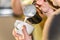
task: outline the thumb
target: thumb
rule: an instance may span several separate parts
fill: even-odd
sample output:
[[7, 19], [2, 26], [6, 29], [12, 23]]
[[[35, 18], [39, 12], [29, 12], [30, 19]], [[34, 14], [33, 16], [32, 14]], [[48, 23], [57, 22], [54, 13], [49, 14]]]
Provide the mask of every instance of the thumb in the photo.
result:
[[26, 29], [26, 26], [24, 25], [22, 30], [24, 35], [24, 37], [29, 36]]

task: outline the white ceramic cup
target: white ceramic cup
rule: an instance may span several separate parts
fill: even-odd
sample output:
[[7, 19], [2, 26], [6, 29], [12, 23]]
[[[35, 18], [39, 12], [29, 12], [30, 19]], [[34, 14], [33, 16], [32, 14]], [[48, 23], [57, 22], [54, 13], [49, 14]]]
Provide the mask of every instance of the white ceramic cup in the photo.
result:
[[14, 25], [16, 29], [16, 32], [19, 34], [23, 34], [22, 29], [24, 24], [26, 27], [27, 32], [29, 35], [33, 32], [34, 28], [33, 26], [29, 24], [19, 20], [16, 20], [15, 24]]

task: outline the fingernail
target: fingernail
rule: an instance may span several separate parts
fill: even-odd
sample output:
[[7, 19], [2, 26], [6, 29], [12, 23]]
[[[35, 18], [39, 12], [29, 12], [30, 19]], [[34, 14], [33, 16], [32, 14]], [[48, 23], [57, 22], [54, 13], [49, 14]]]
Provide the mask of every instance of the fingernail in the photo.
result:
[[22, 26], [25, 27], [25, 25]]
[[25, 29], [26, 28], [24, 24], [22, 28], [23, 29]]

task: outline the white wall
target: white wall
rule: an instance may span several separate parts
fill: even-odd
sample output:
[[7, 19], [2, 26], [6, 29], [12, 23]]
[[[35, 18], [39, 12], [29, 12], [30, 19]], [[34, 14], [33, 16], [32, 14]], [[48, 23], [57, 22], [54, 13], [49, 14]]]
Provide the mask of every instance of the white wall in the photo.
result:
[[12, 0], [0, 0], [0, 7], [10, 7], [10, 1]]

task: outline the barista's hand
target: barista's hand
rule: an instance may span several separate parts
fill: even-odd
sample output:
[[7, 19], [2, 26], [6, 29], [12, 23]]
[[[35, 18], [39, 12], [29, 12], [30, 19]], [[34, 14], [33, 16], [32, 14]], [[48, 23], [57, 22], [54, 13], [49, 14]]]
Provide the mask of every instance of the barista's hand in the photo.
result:
[[[23, 31], [23, 35], [17, 34], [14, 28], [13, 32], [13, 36], [14, 36], [16, 40], [32, 40], [31, 36], [29, 36], [26, 30], [26, 27], [24, 25], [22, 31]], [[24, 36], [24, 37], [23, 38], [23, 36]]]
[[20, 0], [11, 0], [11, 6], [13, 10], [15, 15], [22, 15], [23, 13], [21, 4]]

